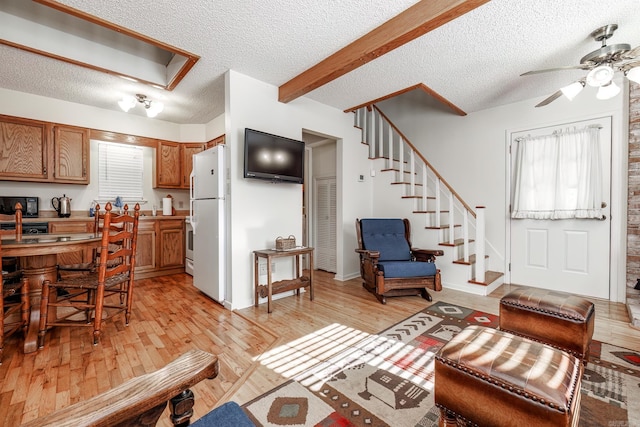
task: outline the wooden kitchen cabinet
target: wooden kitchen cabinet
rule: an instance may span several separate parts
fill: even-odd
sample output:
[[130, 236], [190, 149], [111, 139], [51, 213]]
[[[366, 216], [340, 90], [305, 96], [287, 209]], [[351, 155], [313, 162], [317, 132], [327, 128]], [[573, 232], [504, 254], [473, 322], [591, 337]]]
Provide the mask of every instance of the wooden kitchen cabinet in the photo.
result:
[[90, 159], [89, 152], [90, 148], [89, 133], [89, 129], [69, 126], [54, 125], [53, 159], [54, 163], [53, 177], [53, 181], [61, 183], [89, 184], [89, 177]]
[[0, 115], [0, 179], [4, 180], [25, 181], [46, 181], [49, 177], [48, 163], [49, 155], [49, 132], [50, 126], [45, 122], [19, 118], [10, 116]]
[[152, 277], [162, 275], [179, 273], [184, 272], [185, 260], [185, 228], [184, 219], [156, 219], [150, 218], [139, 221], [135, 275], [136, 279]]
[[223, 134], [211, 140], [206, 143], [206, 149], [208, 149], [221, 144], [225, 144], [225, 135]]
[[48, 182], [82, 184], [89, 184], [89, 154], [90, 146], [88, 129], [20, 118], [16, 117], [0, 115], [0, 180]]
[[135, 266], [135, 272], [138, 278], [138, 273], [151, 272], [156, 270], [157, 263], [156, 262], [156, 229], [157, 221], [139, 221], [138, 230]]
[[[51, 233], [61, 234], [68, 233], [89, 233], [94, 231], [94, 219], [92, 218], [89, 220], [78, 220], [50, 221], [48, 227], [48, 232]], [[57, 263], [60, 265], [67, 265], [92, 262], [96, 252], [92, 249], [85, 249], [87, 250], [67, 253], [61, 253], [57, 255]]]
[[155, 188], [181, 188], [188, 189], [190, 185], [189, 177], [192, 170], [193, 161], [191, 156], [204, 150], [206, 146], [204, 143], [180, 143], [160, 140], [156, 151], [155, 176]]
[[159, 188], [181, 188], [182, 184], [181, 163], [181, 156], [180, 143], [168, 141], [159, 140], [156, 152], [156, 160], [155, 164], [156, 170], [154, 187]]
[[165, 268], [180, 267], [184, 268], [185, 260], [185, 241], [184, 220], [164, 220], [159, 222], [159, 243], [160, 249], [159, 264], [159, 268]]
[[182, 182], [182, 188], [190, 189], [190, 175], [193, 168], [193, 160], [192, 156], [200, 152], [204, 151], [206, 145], [202, 143], [184, 143], [180, 144], [182, 164], [181, 162], [181, 172], [183, 177]]

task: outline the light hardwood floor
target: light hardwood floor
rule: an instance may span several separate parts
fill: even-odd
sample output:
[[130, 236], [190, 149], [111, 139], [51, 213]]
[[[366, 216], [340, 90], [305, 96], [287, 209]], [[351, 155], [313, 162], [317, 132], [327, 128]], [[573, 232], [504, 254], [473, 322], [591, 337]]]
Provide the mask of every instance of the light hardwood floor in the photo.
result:
[[[0, 370], [0, 424], [8, 426], [17, 425], [102, 392], [135, 376], [158, 369], [190, 349], [197, 348], [217, 354], [220, 362], [220, 373], [216, 379], [204, 381], [192, 388], [196, 396], [193, 421], [221, 403], [232, 400], [242, 404], [280, 384], [309, 365], [338, 351], [341, 343], [381, 331], [432, 303], [417, 297], [389, 298], [384, 306], [362, 288], [360, 278], [345, 282], [333, 281], [333, 274], [317, 271], [314, 302], [306, 294], [277, 299], [272, 314], [267, 314], [265, 305], [230, 312], [194, 289], [190, 275], [181, 274], [137, 281], [131, 325], [126, 327], [122, 318], [104, 325], [102, 343], [93, 347], [89, 328], [57, 328], [47, 334], [45, 349], [24, 356], [19, 338], [11, 337], [5, 344], [5, 352]], [[640, 351], [640, 331], [629, 327], [626, 307], [622, 304], [594, 301], [596, 305], [595, 339]], [[489, 297], [481, 297], [450, 290], [432, 293], [434, 301], [445, 301], [496, 314], [500, 297], [510, 290], [510, 286], [503, 285]], [[171, 426], [166, 410], [158, 425]]]

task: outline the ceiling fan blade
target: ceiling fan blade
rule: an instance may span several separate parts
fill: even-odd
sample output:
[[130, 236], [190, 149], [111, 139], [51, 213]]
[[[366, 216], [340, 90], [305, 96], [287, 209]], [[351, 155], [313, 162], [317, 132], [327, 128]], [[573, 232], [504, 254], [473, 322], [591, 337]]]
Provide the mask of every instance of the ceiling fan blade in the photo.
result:
[[591, 68], [593, 68], [592, 67], [586, 64], [579, 64], [581, 65], [571, 66], [565, 66], [547, 69], [535, 70], [526, 72], [520, 75], [520, 76], [524, 76], [542, 73], [554, 71], [565, 70], [576, 69], [580, 69], [587, 70]]
[[638, 57], [640, 57], [640, 46], [638, 46], [633, 49], [629, 51], [622, 55], [622, 58], [627, 59], [634, 59]]
[[534, 106], [536, 107], [540, 107], [545, 106], [549, 104], [557, 99], [561, 96], [562, 96], [562, 92], [563, 91], [559, 90], [553, 94], [536, 105]]

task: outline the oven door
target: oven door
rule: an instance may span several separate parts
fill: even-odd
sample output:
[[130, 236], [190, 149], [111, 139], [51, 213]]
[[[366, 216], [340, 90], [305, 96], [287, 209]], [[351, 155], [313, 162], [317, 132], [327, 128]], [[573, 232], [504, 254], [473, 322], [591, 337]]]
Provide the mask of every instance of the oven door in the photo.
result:
[[193, 245], [194, 241], [193, 236], [193, 228], [188, 218], [186, 221], [185, 236], [185, 272], [189, 274], [193, 275]]

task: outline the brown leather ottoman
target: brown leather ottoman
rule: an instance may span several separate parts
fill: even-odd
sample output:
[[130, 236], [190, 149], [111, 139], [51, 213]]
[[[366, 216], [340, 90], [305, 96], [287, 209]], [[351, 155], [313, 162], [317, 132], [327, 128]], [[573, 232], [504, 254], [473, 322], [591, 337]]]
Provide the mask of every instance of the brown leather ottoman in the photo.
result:
[[498, 330], [474, 325], [464, 329], [438, 352], [435, 363], [435, 403], [440, 409], [440, 427], [456, 426], [456, 421], [463, 425], [494, 426], [569, 426], [578, 425], [580, 402], [580, 387], [584, 366], [578, 358], [551, 346]]
[[591, 343], [594, 329], [595, 312], [593, 303], [581, 297], [565, 293], [533, 288], [522, 288], [513, 291], [502, 297], [500, 302], [499, 323], [500, 329], [506, 331], [538, 341], [546, 343], [566, 351], [583, 360], [586, 365], [589, 355], [589, 347]]

